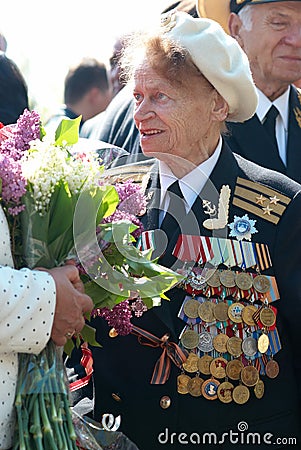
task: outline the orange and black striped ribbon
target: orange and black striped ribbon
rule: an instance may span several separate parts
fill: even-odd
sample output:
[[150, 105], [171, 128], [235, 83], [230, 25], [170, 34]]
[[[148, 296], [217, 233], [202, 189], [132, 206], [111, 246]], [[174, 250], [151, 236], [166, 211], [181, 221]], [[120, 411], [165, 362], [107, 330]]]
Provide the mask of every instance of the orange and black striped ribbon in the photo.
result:
[[168, 380], [170, 373], [171, 365], [172, 361], [179, 369], [186, 360], [188, 355], [187, 351], [183, 350], [175, 343], [169, 341], [169, 337], [167, 334], [160, 338], [154, 335], [147, 331], [136, 326], [133, 327], [131, 334], [136, 335], [140, 344], [152, 347], [162, 347], [162, 353], [160, 357], [157, 361], [155, 365], [150, 384], [164, 384]]

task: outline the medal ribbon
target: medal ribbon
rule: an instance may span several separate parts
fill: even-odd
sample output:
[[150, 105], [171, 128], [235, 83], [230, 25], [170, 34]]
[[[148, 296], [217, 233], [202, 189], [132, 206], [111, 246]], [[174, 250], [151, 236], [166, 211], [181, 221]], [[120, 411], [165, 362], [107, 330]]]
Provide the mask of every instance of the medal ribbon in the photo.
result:
[[254, 248], [253, 243], [244, 241], [240, 241], [240, 245], [241, 251], [243, 258], [243, 265], [241, 266], [243, 269], [247, 269], [256, 265], [256, 256], [254, 252]]
[[167, 334], [160, 338], [154, 335], [147, 331], [136, 326], [133, 326], [131, 334], [136, 335], [140, 344], [152, 347], [162, 347], [162, 353], [160, 357], [156, 362], [150, 383], [153, 384], [165, 384], [169, 377], [170, 373], [171, 365], [171, 361], [178, 367], [180, 368], [187, 358], [188, 353], [180, 348], [177, 344], [173, 342], [169, 342], [169, 338]]
[[141, 233], [137, 242], [137, 248], [141, 251], [152, 249], [153, 250], [155, 249], [154, 238], [154, 230], [149, 230]]
[[91, 378], [93, 371], [93, 359], [91, 350], [84, 345], [86, 344], [83, 344], [81, 348], [82, 348], [82, 353], [83, 355], [81, 359], [80, 364], [83, 366], [86, 373], [86, 376], [69, 384], [70, 391], [73, 392], [87, 385], [89, 382]]

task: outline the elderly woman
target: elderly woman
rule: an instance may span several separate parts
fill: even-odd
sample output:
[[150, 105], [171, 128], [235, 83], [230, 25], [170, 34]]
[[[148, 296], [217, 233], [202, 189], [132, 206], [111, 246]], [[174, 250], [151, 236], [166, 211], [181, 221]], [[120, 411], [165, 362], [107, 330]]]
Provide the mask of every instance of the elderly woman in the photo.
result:
[[124, 61], [128, 76], [132, 77], [135, 102], [134, 120], [139, 131], [143, 154], [156, 158], [147, 185], [149, 202], [144, 221], [146, 231], [162, 264], [183, 271], [183, 282], [168, 293], [170, 301], [148, 311], [138, 319], [131, 335], [115, 337], [100, 317], [93, 321], [103, 348], [94, 350], [95, 366], [95, 418], [99, 420], [103, 413], [121, 414], [121, 429], [143, 450], [154, 450], [162, 447], [171, 449], [203, 447], [218, 443], [221, 448], [245, 448], [246, 443], [252, 448], [263, 448], [270, 443], [279, 448], [285, 445], [284, 436], [300, 441], [300, 370], [301, 352], [298, 344], [301, 315], [300, 275], [301, 263], [300, 233], [301, 187], [284, 176], [260, 167], [233, 154], [224, 142], [225, 120], [243, 122], [252, 116], [256, 110], [257, 98], [246, 56], [235, 41], [225, 33], [217, 23], [206, 19], [195, 19], [184, 13], [173, 11], [162, 17], [161, 29], [155, 34], [140, 37], [127, 48]]

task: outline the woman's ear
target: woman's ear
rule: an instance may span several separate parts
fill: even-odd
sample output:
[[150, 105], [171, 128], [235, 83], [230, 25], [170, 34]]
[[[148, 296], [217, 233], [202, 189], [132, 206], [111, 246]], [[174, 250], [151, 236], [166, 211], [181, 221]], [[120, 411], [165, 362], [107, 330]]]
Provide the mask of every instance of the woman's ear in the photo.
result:
[[229, 111], [229, 106], [225, 99], [216, 91], [215, 92], [214, 104], [213, 108], [212, 113], [216, 121], [221, 122], [225, 121], [228, 115]]

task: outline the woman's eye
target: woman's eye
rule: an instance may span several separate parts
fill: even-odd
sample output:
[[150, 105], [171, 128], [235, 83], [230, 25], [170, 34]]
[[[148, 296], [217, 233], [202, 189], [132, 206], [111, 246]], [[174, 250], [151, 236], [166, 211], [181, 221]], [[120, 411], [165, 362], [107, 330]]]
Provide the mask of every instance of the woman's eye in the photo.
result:
[[157, 97], [159, 100], [163, 100], [167, 98], [166, 94], [165, 94], [161, 92], [160, 91], [157, 95]]

